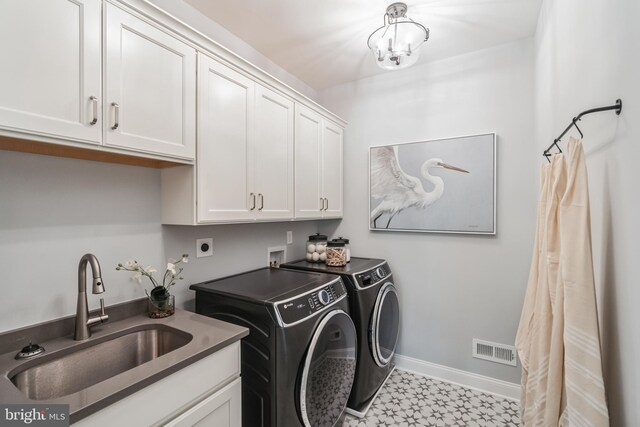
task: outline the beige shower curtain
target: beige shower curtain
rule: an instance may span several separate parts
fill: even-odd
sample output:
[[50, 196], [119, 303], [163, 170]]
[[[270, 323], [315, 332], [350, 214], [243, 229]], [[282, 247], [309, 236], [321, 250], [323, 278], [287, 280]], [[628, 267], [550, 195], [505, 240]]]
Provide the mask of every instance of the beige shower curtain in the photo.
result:
[[565, 154], [553, 156], [550, 164], [542, 166], [536, 232], [532, 262], [524, 304], [516, 339], [516, 348], [522, 364], [521, 403], [522, 426], [609, 426], [602, 371], [591, 249], [588, 187], [583, 148], [579, 140], [571, 138]]

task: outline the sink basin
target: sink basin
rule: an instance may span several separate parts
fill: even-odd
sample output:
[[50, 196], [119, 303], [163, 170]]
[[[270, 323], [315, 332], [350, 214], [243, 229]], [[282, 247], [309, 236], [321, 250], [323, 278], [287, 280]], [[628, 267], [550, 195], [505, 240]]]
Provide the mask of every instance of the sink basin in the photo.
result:
[[169, 353], [189, 343], [193, 337], [188, 333], [163, 325], [147, 325], [122, 331], [115, 336], [109, 335], [93, 341], [89, 341], [59, 352], [33, 359], [33, 363], [26, 363], [17, 371], [9, 374], [11, 382], [29, 398], [35, 400], [54, 399], [72, 394]]

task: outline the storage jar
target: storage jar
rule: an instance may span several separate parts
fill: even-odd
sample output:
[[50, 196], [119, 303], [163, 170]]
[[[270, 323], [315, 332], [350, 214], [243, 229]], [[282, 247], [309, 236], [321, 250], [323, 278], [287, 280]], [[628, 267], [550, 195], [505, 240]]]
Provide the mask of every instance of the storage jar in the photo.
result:
[[350, 246], [348, 238], [339, 237], [336, 239], [332, 239], [335, 241], [343, 242], [345, 245], [346, 258], [346, 262], [349, 263], [350, 262], [351, 254]]
[[317, 233], [314, 235], [310, 235], [306, 244], [306, 260], [309, 262], [320, 263], [320, 262], [324, 263], [326, 259], [327, 237], [328, 236]]
[[346, 252], [345, 243], [334, 239], [327, 243], [326, 252], [326, 262], [327, 266], [338, 267], [346, 265]]

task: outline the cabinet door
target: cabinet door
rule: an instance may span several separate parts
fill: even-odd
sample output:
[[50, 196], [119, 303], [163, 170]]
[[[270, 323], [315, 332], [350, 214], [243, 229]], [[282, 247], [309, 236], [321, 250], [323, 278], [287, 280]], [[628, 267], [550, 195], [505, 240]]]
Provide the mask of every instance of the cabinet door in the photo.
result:
[[195, 151], [196, 55], [194, 49], [168, 34], [111, 4], [106, 2], [105, 83], [105, 144], [112, 146], [180, 158], [193, 159]]
[[322, 195], [326, 198], [324, 214], [324, 218], [341, 217], [343, 213], [343, 129], [335, 124], [324, 120], [322, 130], [322, 163], [321, 167], [322, 173]]
[[248, 166], [253, 164], [253, 132], [255, 83], [247, 77], [204, 55], [199, 55], [198, 92], [198, 143], [197, 172], [197, 204], [198, 222], [245, 220], [252, 220], [257, 202], [257, 196], [253, 190], [253, 168]]
[[84, 142], [99, 143], [101, 139], [100, 101], [101, 91], [100, 34], [101, 0], [1, 0], [0, 5], [0, 54], [2, 58], [0, 69], [0, 128], [10, 130], [71, 139]]
[[293, 164], [294, 142], [293, 138], [294, 124], [294, 103], [285, 97], [256, 84], [255, 123], [255, 184], [254, 191], [257, 195], [256, 219], [293, 219], [294, 203], [293, 193], [294, 189]]
[[164, 426], [194, 408], [208, 397], [212, 398], [239, 379], [241, 360], [240, 340], [222, 349], [193, 363], [188, 365], [169, 375], [165, 375], [160, 379], [125, 397], [120, 399], [116, 396], [112, 396], [116, 401], [81, 420], [73, 423], [73, 427], [109, 427], [150, 426], [155, 427]]
[[206, 427], [210, 426], [221, 427], [241, 427], [241, 379], [239, 378], [230, 384], [207, 398], [165, 425], [165, 427], [186, 427], [197, 426]]
[[321, 198], [320, 165], [322, 130], [322, 119], [320, 115], [309, 109], [297, 104], [295, 116], [295, 218], [321, 218], [323, 204]]

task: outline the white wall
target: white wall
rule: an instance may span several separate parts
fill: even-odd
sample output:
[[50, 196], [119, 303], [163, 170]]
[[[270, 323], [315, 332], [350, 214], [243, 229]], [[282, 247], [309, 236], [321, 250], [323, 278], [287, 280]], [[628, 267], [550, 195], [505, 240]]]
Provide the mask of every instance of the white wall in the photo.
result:
[[[474, 337], [513, 345], [528, 274], [534, 226], [537, 174], [535, 167], [537, 153], [533, 139], [533, 51], [530, 39], [397, 72], [393, 72], [335, 87], [321, 93], [321, 101], [330, 109], [342, 115], [349, 123], [345, 133], [345, 217], [341, 223], [335, 222], [322, 226], [324, 231], [350, 237], [354, 255], [387, 258], [394, 272], [402, 303], [401, 332], [398, 353], [407, 356], [513, 382], [519, 382], [519, 369], [471, 358], [471, 350]], [[368, 146], [398, 143], [481, 133], [496, 132], [498, 136], [497, 236], [378, 232], [368, 231]]]
[[[4, 301], [3, 308], [0, 312], [0, 332], [75, 313], [78, 282], [78, 263], [83, 254], [91, 252], [100, 260], [106, 292], [102, 295], [107, 305], [144, 296], [144, 291], [122, 273], [114, 271], [116, 264], [132, 258], [159, 267], [164, 261], [164, 255], [160, 221], [160, 183], [159, 170], [11, 152], [0, 151], [0, 257], [2, 269], [0, 284]], [[99, 296], [89, 295], [90, 307], [98, 307]]]
[[552, 1], [546, 0], [542, 7], [535, 39], [536, 124], [537, 150], [541, 151], [564, 129], [575, 115], [588, 108], [613, 104], [616, 98], [622, 98], [624, 105], [622, 113], [618, 118], [612, 111], [587, 116], [579, 123], [583, 132], [588, 171], [592, 220], [592, 240], [605, 378], [612, 426], [632, 426], [640, 424], [640, 373], [638, 366], [640, 351], [640, 311], [637, 306], [640, 301], [640, 264], [638, 260], [640, 253], [640, 193], [637, 188], [640, 177], [640, 32], [640, 3], [636, 0], [594, 0], [587, 3], [576, 0]]
[[[317, 101], [318, 97], [317, 91], [273, 62], [218, 23], [212, 20], [193, 7], [182, 0], [146, 0], [194, 28], [226, 48], [275, 77], [312, 100]], [[233, 7], [231, 2], [229, 7]]]
[[[309, 236], [318, 232], [318, 221], [301, 221], [299, 222], [287, 222], [252, 224], [220, 225], [199, 227], [179, 226], [164, 226], [162, 231], [167, 255], [187, 252], [194, 255], [184, 271], [189, 283], [197, 283], [267, 266], [267, 251], [268, 247], [286, 246], [286, 261], [291, 261], [304, 258], [306, 241]], [[195, 239], [213, 237], [214, 257], [195, 259]], [[195, 310], [194, 294], [186, 286], [179, 286], [172, 291], [178, 299], [185, 302], [184, 306], [188, 309]], [[293, 231], [293, 244], [286, 245], [286, 231]]]

